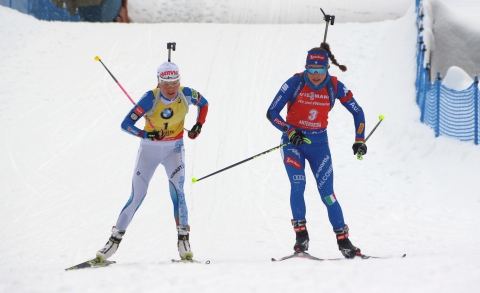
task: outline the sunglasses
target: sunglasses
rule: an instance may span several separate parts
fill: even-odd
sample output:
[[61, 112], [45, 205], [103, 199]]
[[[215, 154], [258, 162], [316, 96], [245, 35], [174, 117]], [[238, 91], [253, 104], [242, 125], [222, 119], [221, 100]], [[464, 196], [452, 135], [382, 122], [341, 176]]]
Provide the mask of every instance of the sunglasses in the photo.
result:
[[180, 85], [180, 81], [176, 80], [178, 81], [161, 81], [160, 84], [161, 86], [169, 88], [170, 87], [178, 87]]
[[307, 72], [311, 74], [316, 74], [314, 73], [323, 74], [327, 71], [328, 68], [326, 67], [317, 68], [306, 67]]

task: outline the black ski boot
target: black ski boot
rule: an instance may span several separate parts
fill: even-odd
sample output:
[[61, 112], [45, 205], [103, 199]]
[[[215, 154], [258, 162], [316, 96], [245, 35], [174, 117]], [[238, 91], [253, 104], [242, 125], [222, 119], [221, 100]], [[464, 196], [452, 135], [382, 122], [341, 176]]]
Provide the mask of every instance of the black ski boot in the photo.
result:
[[349, 239], [349, 233], [348, 235], [349, 230], [348, 225], [345, 225], [345, 227], [337, 229], [333, 229], [336, 235], [338, 247], [342, 254], [345, 258], [353, 258], [356, 256], [360, 256], [361, 254], [361, 250], [353, 245]]
[[298, 253], [304, 252], [308, 250], [309, 242], [309, 237], [308, 232], [306, 228], [306, 219], [296, 221], [292, 220], [292, 224], [294, 228], [294, 230], [296, 234], [296, 242], [294, 246], [294, 250], [297, 254]]

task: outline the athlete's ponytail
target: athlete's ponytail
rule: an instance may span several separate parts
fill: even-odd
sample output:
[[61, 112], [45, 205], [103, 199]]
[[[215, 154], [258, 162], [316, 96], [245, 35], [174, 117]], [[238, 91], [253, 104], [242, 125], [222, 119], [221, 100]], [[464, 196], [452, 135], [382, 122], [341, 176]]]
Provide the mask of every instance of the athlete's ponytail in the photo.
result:
[[341, 71], [343, 72], [347, 71], [347, 67], [344, 65], [340, 65], [335, 58], [335, 56], [331, 53], [329, 44], [325, 42], [322, 42], [320, 46], [321, 47], [316, 47], [311, 49], [310, 51], [325, 52], [327, 52], [329, 57], [334, 65], [338, 66]]

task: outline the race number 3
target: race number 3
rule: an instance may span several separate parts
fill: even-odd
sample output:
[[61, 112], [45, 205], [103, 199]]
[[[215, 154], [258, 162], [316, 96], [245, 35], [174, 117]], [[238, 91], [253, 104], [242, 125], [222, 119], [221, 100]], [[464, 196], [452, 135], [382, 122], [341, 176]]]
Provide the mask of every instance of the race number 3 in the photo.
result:
[[309, 111], [310, 116], [309, 114], [308, 118], [310, 121], [314, 121], [318, 115], [318, 111], [313, 109]]

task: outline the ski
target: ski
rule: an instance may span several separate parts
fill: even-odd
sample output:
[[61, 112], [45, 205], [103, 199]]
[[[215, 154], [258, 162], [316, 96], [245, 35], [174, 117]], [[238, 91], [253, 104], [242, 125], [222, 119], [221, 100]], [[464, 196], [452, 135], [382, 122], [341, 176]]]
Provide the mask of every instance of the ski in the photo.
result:
[[[116, 263], [115, 261], [111, 261], [107, 260], [103, 261], [98, 258], [94, 258], [94, 259], [89, 260], [76, 265], [65, 269], [66, 271], [90, 268], [94, 268], [105, 267]], [[193, 263], [206, 264], [210, 264], [210, 260], [208, 260], [204, 262], [196, 260], [182, 260], [172, 259], [170, 260], [174, 263]]]
[[[286, 256], [278, 259], [272, 258], [271, 257], [271, 261], [275, 262], [276, 261], [282, 261], [295, 258], [301, 258], [313, 260], [318, 261], [324, 261], [345, 260], [350, 260], [347, 258], [320, 258], [313, 256], [306, 252], [296, 252], [291, 255]], [[354, 259], [360, 258], [361, 259], [371, 259], [369, 258], [376, 259], [387, 259], [391, 257], [380, 257], [361, 254], [362, 255], [357, 255]], [[406, 257], [406, 254], [404, 254], [400, 257], [402, 258]]]
[[190, 259], [184, 259], [186, 260], [179, 259], [181, 260], [175, 259], [171, 259], [172, 263], [193, 263], [206, 264], [210, 264], [210, 261], [208, 260], [204, 262], [196, 260]]
[[67, 271], [71, 270], [75, 270], [89, 268], [96, 268], [108, 266], [117, 262], [113, 261], [109, 261], [107, 260], [103, 261], [97, 257], [96, 258], [89, 260], [71, 267], [64, 269]]

